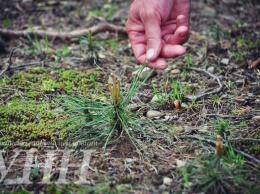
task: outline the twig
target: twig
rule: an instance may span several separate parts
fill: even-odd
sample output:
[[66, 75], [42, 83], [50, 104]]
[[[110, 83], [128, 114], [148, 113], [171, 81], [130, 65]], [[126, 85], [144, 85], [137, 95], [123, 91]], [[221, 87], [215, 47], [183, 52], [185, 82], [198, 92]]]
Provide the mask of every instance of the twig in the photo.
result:
[[[201, 141], [213, 146], [216, 146], [216, 141], [206, 139], [199, 137], [188, 135], [183, 135], [178, 138], [183, 139], [192, 139]], [[240, 154], [249, 159], [259, 164], [260, 164], [260, 160], [257, 159], [250, 155], [246, 153], [241, 151], [234, 148], [233, 149], [236, 153]], [[228, 145], [224, 145], [226, 144], [222, 145], [226, 148], [228, 148]]]
[[[0, 89], [4, 90], [8, 90], [15, 91], [19, 94], [22, 99], [25, 100], [22, 94], [24, 94], [22, 92], [17, 89], [9, 88], [0, 87]], [[4, 101], [5, 103], [9, 98]]]
[[5, 72], [10, 69], [10, 67], [12, 64], [11, 58], [12, 58], [13, 53], [15, 50], [16, 49], [20, 47], [21, 46], [23, 45], [21, 44], [13, 48], [10, 54], [8, 64], [6, 68], [0, 73], [0, 78], [3, 74], [4, 75]]
[[[207, 92], [203, 94], [196, 96], [196, 99], [199, 99], [205, 96], [217, 93], [221, 91], [223, 87], [223, 86], [219, 78], [220, 77], [218, 77], [207, 71], [203, 69], [191, 67], [186, 68], [189, 70], [192, 70], [205, 73], [206, 74], [218, 81], [219, 86], [216, 90], [209, 92]], [[190, 100], [193, 100], [191, 99], [187, 98]]]
[[260, 142], [260, 139], [250, 138], [230, 138], [229, 141], [251, 141]]
[[33, 30], [35, 31], [29, 30], [20, 30], [22, 31], [16, 30], [11, 30], [0, 28], [0, 35], [2, 35], [10, 37], [17, 37], [29, 35], [34, 35], [42, 37], [46, 36], [49, 38], [53, 39], [57, 38], [62, 39], [67, 39], [71, 40], [71, 39], [76, 37], [83, 36], [88, 33], [96, 34], [100, 32], [104, 32], [107, 31], [112, 32], [116, 32], [122, 34], [126, 34], [126, 30], [125, 27], [119, 26], [117, 26], [113, 24], [105, 22], [100, 22], [100, 23], [96, 25], [89, 28], [78, 30], [76, 30], [69, 32], [47, 31], [45, 30]]
[[234, 118], [235, 118], [239, 116], [233, 115], [229, 115], [215, 114], [207, 114], [204, 116], [210, 116], [208, 117], [213, 116], [215, 116], [223, 118], [231, 118], [229, 117]]
[[51, 61], [39, 61], [37, 62], [33, 62], [25, 64], [23, 64], [15, 66], [10, 66], [9, 70], [10, 69], [11, 70], [15, 69], [19, 69], [29, 66], [34, 66], [32, 65], [36, 66], [40, 66], [40, 65], [44, 66], [44, 63], [49, 62]]

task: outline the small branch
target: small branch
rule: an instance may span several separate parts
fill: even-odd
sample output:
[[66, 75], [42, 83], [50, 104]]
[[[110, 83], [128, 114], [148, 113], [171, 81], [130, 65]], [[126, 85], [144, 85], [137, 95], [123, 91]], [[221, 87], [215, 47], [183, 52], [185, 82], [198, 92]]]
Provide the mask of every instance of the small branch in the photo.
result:
[[[213, 146], [216, 146], [216, 141], [206, 139], [199, 137], [188, 135], [183, 135], [178, 138], [183, 139], [192, 139], [201, 141]], [[260, 160], [257, 159], [250, 155], [246, 153], [241, 151], [234, 148], [233, 149], [236, 153], [240, 154], [249, 159], [259, 164], [260, 164]], [[227, 148], [228, 148], [228, 145], [223, 144], [224, 147]]]
[[215, 114], [208, 114], [204, 115], [210, 117], [213, 116], [224, 118], [236, 118], [239, 116], [233, 115], [229, 115]]
[[0, 77], [3, 76], [6, 71], [9, 70], [12, 64], [11, 58], [12, 58], [13, 53], [15, 50], [16, 49], [20, 47], [21, 46], [23, 45], [21, 44], [13, 48], [10, 54], [8, 64], [6, 68], [0, 73]]
[[230, 138], [229, 141], [251, 141], [260, 142], [260, 139], [250, 138]]
[[41, 66], [42, 65], [43, 67], [46, 62], [51, 62], [49, 61], [39, 61], [37, 62], [33, 62], [25, 64], [23, 64], [15, 66], [10, 66], [9, 69], [11, 70], [15, 69], [19, 69], [29, 66]]
[[[203, 94], [196, 96], [196, 99], [199, 99], [205, 96], [213, 94], [218, 93], [223, 89], [223, 86], [219, 78], [220, 77], [218, 77], [207, 71], [203, 69], [197, 68], [189, 67], [186, 69], [191, 70], [192, 70], [205, 73], [206, 74], [218, 81], [219, 86], [216, 90], [209, 92], [207, 92]], [[187, 98], [190, 100], [192, 99]]]
[[[8, 90], [17, 92], [22, 99], [25, 100], [23, 96], [23, 93], [17, 89], [9, 88], [0, 87], [1, 90]], [[5, 102], [8, 100], [3, 101]], [[9, 98], [8, 97], [8, 99], [9, 99]]]
[[12, 30], [0, 28], [0, 35], [11, 37], [15, 37], [26, 36], [27, 34], [31, 36], [34, 35], [41, 37], [47, 36], [48, 38], [53, 39], [57, 38], [62, 39], [67, 39], [71, 40], [71, 39], [76, 37], [83, 36], [91, 32], [92, 34], [96, 34], [98, 33], [107, 31], [112, 32], [116, 32], [122, 34], [126, 34], [126, 30], [125, 27], [119, 26], [117, 26], [113, 24], [105, 22], [100, 22], [100, 23], [96, 25], [89, 28], [79, 30], [75, 30], [70, 32], [65, 32], [59, 31], [61, 32], [55, 31], [37, 30], [35, 29], [34, 31], [30, 30], [20, 30], [22, 31], [16, 30]]

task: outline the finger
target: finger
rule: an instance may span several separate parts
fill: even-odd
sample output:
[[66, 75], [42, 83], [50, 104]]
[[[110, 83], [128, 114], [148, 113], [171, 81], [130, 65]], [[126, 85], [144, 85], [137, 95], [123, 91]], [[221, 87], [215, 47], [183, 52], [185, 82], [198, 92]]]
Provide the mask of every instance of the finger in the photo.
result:
[[145, 35], [147, 40], [146, 51], [146, 58], [150, 61], [155, 61], [159, 55], [161, 51], [162, 38], [161, 33], [161, 27], [160, 29], [161, 20], [160, 15], [153, 12], [147, 10], [147, 15], [146, 13], [143, 17], [143, 21], [145, 28]]
[[148, 67], [156, 69], [163, 70], [167, 68], [167, 64], [165, 60], [166, 59], [160, 58], [158, 58], [158, 59], [154, 61], [149, 63], [148, 66]]
[[181, 26], [185, 26], [189, 28], [189, 24], [188, 19], [187, 17], [183, 15], [180, 15], [178, 16], [176, 22], [177, 20], [176, 25], [177, 23], [177, 28]]
[[174, 21], [173, 21], [170, 23], [164, 24], [161, 28], [162, 33], [162, 37], [163, 37], [169, 34], [172, 34], [176, 31], [177, 27], [175, 19]]
[[163, 38], [167, 44], [177, 45], [182, 44], [183, 44], [188, 40], [189, 36], [189, 31], [188, 27], [184, 26], [181, 26], [177, 28], [174, 34], [169, 34], [164, 36]]
[[186, 49], [182, 46], [181, 45], [177, 45], [165, 44], [162, 49], [161, 52], [160, 56], [167, 58], [173, 58], [181, 56], [185, 54], [186, 53]]
[[135, 57], [140, 64], [145, 63], [146, 53], [146, 38], [144, 32], [145, 31], [141, 32], [130, 30], [128, 30], [128, 34], [131, 44], [132, 49], [134, 53]]

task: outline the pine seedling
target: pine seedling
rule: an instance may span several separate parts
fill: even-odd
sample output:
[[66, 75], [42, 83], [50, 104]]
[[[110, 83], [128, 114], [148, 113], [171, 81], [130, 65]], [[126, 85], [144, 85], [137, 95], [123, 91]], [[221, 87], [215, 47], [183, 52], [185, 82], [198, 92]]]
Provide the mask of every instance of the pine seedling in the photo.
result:
[[[110, 140], [116, 140], [119, 136], [126, 135], [137, 149], [142, 148], [141, 143], [136, 136], [152, 136], [160, 132], [155, 132], [155, 123], [146, 119], [142, 119], [142, 112], [136, 113], [129, 110], [127, 106], [138, 89], [146, 82], [150, 75], [149, 75], [142, 81], [139, 80], [140, 74], [145, 66], [143, 66], [139, 71], [139, 72], [134, 78], [129, 88], [124, 93], [120, 85], [120, 80], [113, 75], [111, 75], [108, 83], [108, 87], [110, 94], [111, 101], [107, 101], [105, 102], [80, 96], [67, 96], [63, 97], [63, 108], [69, 116], [67, 123], [69, 124], [73, 123], [77, 125], [77, 128], [70, 133], [68, 141], [74, 142], [78, 146], [83, 146], [88, 147], [92, 145], [102, 145], [105, 149]], [[150, 130], [146, 129], [149, 127]]]
[[85, 46], [86, 44], [87, 48], [87, 49], [85, 53], [88, 59], [90, 59], [93, 63], [94, 66], [96, 62], [100, 60], [99, 59], [98, 52], [99, 48], [96, 41], [95, 41], [91, 32], [86, 35], [87, 36], [80, 37], [80, 44]]

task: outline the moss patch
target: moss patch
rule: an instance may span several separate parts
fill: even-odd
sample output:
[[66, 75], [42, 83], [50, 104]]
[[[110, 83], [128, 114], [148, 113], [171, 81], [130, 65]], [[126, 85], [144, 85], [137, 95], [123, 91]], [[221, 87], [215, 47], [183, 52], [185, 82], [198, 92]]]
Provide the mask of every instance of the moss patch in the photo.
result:
[[[19, 72], [10, 77], [5, 76], [0, 82], [0, 87], [11, 88], [18, 88], [22, 92], [24, 97], [29, 98], [37, 98], [37, 95], [52, 92], [57, 92], [64, 91], [68, 92], [81, 90], [81, 80], [83, 79], [87, 87], [87, 91], [95, 91], [103, 85], [102, 82], [100, 85], [99, 81], [104, 79], [101, 79], [102, 74], [98, 71], [91, 71], [81, 72], [73, 70], [59, 69], [53, 69], [48, 72], [43, 68], [35, 68], [28, 71]], [[3, 90], [2, 93], [7, 94], [11, 94], [10, 90]], [[1, 95], [1, 88], [0, 93]]]
[[7, 148], [12, 146], [26, 147], [34, 146], [40, 148], [41, 145], [36, 145], [34, 141], [40, 142], [43, 141], [56, 141], [59, 137], [58, 133], [56, 136], [54, 132], [63, 131], [67, 129], [61, 122], [57, 122], [55, 115], [51, 112], [50, 103], [39, 103], [35, 101], [20, 101], [14, 100], [7, 104], [0, 106], [0, 126], [1, 130], [0, 141], [1, 142], [0, 147]]
[[82, 79], [83, 79], [89, 94], [99, 91], [102, 91], [102, 86], [105, 84], [100, 83], [101, 77], [101, 73], [97, 71], [80, 72], [75, 70], [57, 69], [34, 68], [29, 70], [20, 72], [9, 77], [7, 76], [0, 80], [0, 95], [6, 102], [0, 105], [0, 148], [11, 148], [18, 147], [22, 148], [35, 147], [40, 148], [42, 144], [38, 142], [53, 142], [66, 137], [67, 131], [72, 129], [76, 126], [69, 125], [65, 125], [64, 118], [57, 118], [56, 114], [52, 110], [60, 104], [58, 100], [54, 103], [53, 99], [58, 99], [64, 93], [77, 93], [82, 94]]

